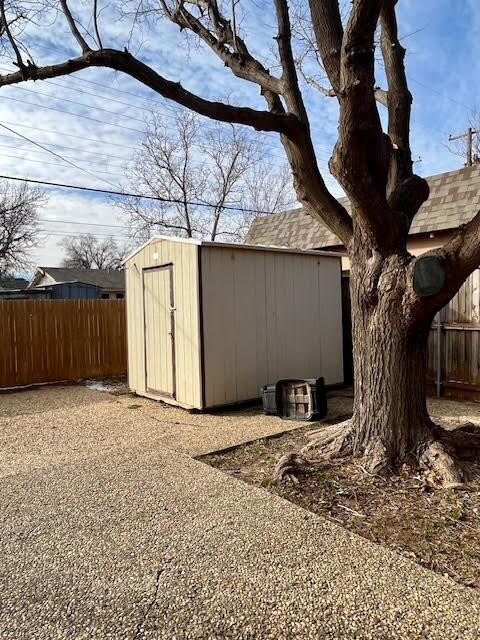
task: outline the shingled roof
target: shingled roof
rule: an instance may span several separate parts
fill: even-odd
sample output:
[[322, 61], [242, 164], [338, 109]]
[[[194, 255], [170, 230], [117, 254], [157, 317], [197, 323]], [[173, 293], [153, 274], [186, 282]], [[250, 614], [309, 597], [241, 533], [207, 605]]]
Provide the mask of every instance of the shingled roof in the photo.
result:
[[[432, 176], [427, 178], [430, 188], [430, 198], [420, 209], [412, 224], [410, 235], [453, 229], [469, 221], [480, 208], [480, 165], [478, 165]], [[286, 246], [303, 249], [308, 249], [335, 246], [341, 246], [341, 241], [321, 223], [314, 220], [301, 209], [301, 207], [287, 212], [255, 218], [244, 241], [249, 244], [259, 244], [277, 246]], [[343, 205], [349, 210], [348, 198], [338, 198]]]
[[125, 275], [123, 271], [98, 269], [85, 269], [73, 268], [51, 267], [38, 267], [31, 282], [28, 287], [30, 289], [36, 287], [44, 275], [49, 275], [55, 283], [80, 282], [97, 286], [105, 291], [124, 291], [125, 287]]
[[8, 277], [0, 278], [0, 291], [21, 290], [25, 289], [28, 284], [28, 280], [24, 278]]

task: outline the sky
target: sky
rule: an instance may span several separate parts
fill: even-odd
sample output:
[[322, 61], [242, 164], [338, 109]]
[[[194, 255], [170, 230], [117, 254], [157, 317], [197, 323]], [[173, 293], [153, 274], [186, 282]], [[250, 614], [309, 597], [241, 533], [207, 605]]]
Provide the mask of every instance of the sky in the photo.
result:
[[[0, 113], [0, 174], [112, 190], [128, 187], [126, 173], [143, 139], [146, 121], [155, 111], [174, 124], [174, 116], [182, 107], [167, 101], [129, 77], [107, 70], [89, 69], [68, 77], [1, 88]], [[406, 65], [409, 84], [414, 97], [411, 140], [416, 172], [426, 176], [462, 167], [462, 159], [450, 153], [446, 147], [448, 136], [465, 130], [474, 111], [480, 107], [480, 1], [472, 0], [399, 0], [397, 7], [400, 36], [407, 50]], [[237, 105], [265, 108], [257, 86], [234, 77], [209, 50], [192, 42], [187, 43], [177, 27], [162, 18], [131, 32], [131, 18], [119, 16], [108, 2], [99, 1], [103, 45], [121, 49], [125, 46], [166, 78], [181, 82], [186, 89], [210, 99], [226, 99]], [[110, 235], [122, 242], [128, 234], [126, 223], [115, 199], [106, 195], [44, 187], [49, 197], [41, 212], [42, 244], [30, 252], [33, 265], [55, 266], [60, 264], [64, 254], [58, 244], [61, 239], [88, 232], [102, 238]], [[323, 97], [311, 87], [304, 86], [304, 93], [320, 167], [328, 185], [335, 195], [342, 195], [341, 189], [328, 173], [327, 162], [336, 139], [337, 109], [334, 99]], [[273, 46], [274, 7], [270, 0], [239, 0], [238, 5], [244, 38], [254, 54], [274, 71]], [[76, 43], [63, 22], [44, 15], [42, 25], [23, 36], [38, 65], [60, 62], [78, 54]], [[278, 166], [284, 163], [284, 155], [276, 134], [257, 134], [271, 165]], [[88, 25], [87, 3], [71, 0], [71, 10]], [[12, 70], [13, 55], [7, 53], [0, 58], [0, 72]], [[378, 81], [384, 79], [379, 68]]]

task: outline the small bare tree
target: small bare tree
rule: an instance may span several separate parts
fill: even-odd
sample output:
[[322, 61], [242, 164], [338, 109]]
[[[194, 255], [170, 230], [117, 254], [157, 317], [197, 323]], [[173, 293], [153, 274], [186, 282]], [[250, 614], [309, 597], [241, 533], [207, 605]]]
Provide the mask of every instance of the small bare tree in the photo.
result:
[[204, 127], [196, 115], [186, 112], [176, 116], [174, 125], [157, 115], [148, 123], [146, 137], [130, 171], [129, 181], [137, 190], [168, 201], [147, 201], [142, 198], [124, 201], [121, 205], [127, 216], [133, 235], [143, 239], [155, 233], [162, 233], [213, 240], [220, 239], [241, 239], [247, 231], [255, 210], [273, 212], [283, 209], [292, 198], [291, 177], [285, 166], [275, 169], [266, 165], [260, 142], [232, 125], [226, 128], [218, 125]]
[[115, 270], [120, 269], [123, 260], [127, 252], [126, 246], [118, 244], [111, 236], [105, 239], [99, 239], [91, 234], [83, 234], [76, 237], [66, 237], [58, 243], [65, 250], [65, 257], [62, 262], [62, 267], [72, 268], [95, 269], [110, 269]]
[[47, 199], [44, 193], [40, 189], [30, 187], [24, 183], [13, 185], [4, 181], [0, 186], [0, 278], [4, 278], [8, 274], [25, 270], [33, 265], [28, 252], [42, 242], [39, 219], [39, 210], [45, 204]]

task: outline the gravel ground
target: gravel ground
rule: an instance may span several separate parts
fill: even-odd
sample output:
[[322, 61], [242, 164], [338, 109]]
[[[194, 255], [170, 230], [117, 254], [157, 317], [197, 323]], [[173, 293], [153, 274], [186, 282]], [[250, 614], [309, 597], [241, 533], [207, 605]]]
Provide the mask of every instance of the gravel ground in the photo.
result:
[[143, 443], [149, 443], [153, 449], [161, 444], [190, 455], [200, 455], [227, 448], [262, 437], [298, 428], [306, 423], [286, 422], [274, 416], [265, 416], [256, 408], [226, 413], [210, 414], [191, 414], [181, 409], [129, 394], [117, 396], [92, 390], [82, 386], [67, 385], [63, 386], [45, 386], [25, 391], [0, 395], [0, 477], [21, 471], [86, 459]]
[[[162, 438], [185, 425], [160, 424], [158, 414], [136, 399], [111, 397], [75, 387], [64, 387], [0, 397], [2, 450], [6, 444], [9, 470], [0, 481], [0, 636], [1, 640], [114, 639], [202, 640], [209, 639], [281, 640], [312, 639], [479, 639], [480, 599], [472, 592], [344, 529], [264, 491], [244, 484], [166, 445]], [[198, 424], [205, 439], [207, 426], [181, 411], [182, 424]], [[254, 415], [241, 415], [238, 422], [255, 423]], [[214, 416], [211, 422], [214, 433], [223, 417]], [[232, 441], [236, 427], [230, 426], [225, 441]], [[193, 436], [189, 428], [182, 443]], [[194, 453], [203, 447], [192, 443]]]

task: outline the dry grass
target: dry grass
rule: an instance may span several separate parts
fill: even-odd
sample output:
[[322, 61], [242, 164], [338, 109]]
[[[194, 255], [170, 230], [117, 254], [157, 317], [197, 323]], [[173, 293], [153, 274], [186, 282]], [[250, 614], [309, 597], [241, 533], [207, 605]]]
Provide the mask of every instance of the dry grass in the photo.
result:
[[[422, 478], [413, 476], [398, 477], [388, 480], [370, 475], [355, 461], [320, 464], [297, 485], [276, 485], [272, 479], [274, 465], [282, 454], [298, 450], [306, 443], [305, 433], [313, 427], [308, 426], [280, 436], [259, 440], [231, 451], [205, 457], [204, 461], [247, 482], [264, 488], [315, 513], [328, 517], [365, 538], [389, 547], [430, 569], [449, 576], [460, 583], [480, 590], [480, 483], [474, 482], [464, 491], [434, 491], [426, 485]], [[451, 428], [461, 421], [469, 420], [478, 423], [480, 416], [480, 405], [436, 400], [430, 403], [430, 409], [437, 419]], [[342, 412], [337, 399], [335, 408], [338, 415]], [[351, 401], [344, 399], [344, 410], [349, 408]], [[338, 418], [333, 417], [329, 422], [337, 422]]]

